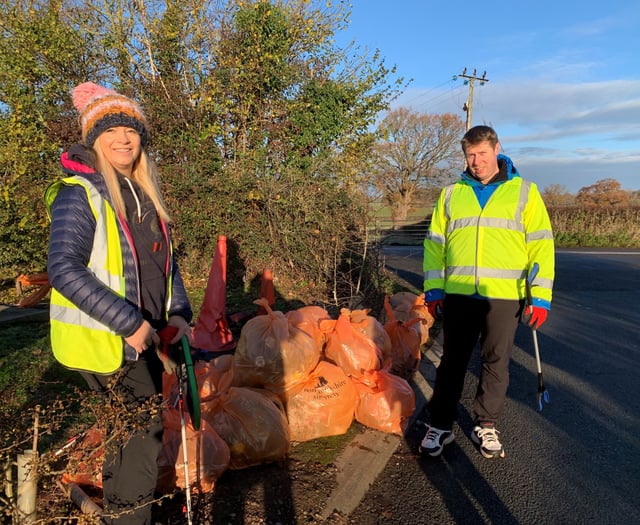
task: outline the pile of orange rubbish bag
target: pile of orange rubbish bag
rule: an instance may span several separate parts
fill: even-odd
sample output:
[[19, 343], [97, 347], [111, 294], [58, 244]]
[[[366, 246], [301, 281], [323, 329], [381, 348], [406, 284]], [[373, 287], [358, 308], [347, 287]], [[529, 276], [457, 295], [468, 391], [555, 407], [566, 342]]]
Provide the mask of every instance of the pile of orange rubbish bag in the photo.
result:
[[[370, 315], [369, 310], [342, 310], [336, 320], [320, 306], [307, 306], [285, 313], [273, 309], [266, 298], [256, 299], [260, 314], [253, 317], [243, 326], [233, 352], [206, 360], [197, 358], [194, 365], [199, 392], [202, 421], [198, 431], [194, 428], [187, 411], [183, 415], [185, 423], [188, 469], [184, 468], [182, 431], [177, 399], [178, 391], [175, 375], [164, 374], [163, 445], [159, 460], [158, 490], [164, 493], [186, 487], [187, 480], [194, 491], [212, 492], [216, 481], [226, 469], [241, 469], [286, 458], [292, 442], [301, 442], [345, 433], [354, 421], [383, 432], [402, 434], [415, 408], [415, 394], [409, 382], [420, 363], [420, 347], [428, 340], [428, 331], [433, 323], [421, 297], [406, 291], [386, 298], [383, 322]], [[64, 473], [66, 481], [75, 482], [96, 478], [95, 467], [79, 474]]]

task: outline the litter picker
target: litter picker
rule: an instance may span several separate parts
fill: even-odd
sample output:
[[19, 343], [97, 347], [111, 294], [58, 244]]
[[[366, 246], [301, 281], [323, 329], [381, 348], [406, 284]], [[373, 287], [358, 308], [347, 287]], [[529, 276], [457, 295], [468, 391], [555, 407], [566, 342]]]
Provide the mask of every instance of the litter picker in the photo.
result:
[[183, 378], [185, 386], [185, 391], [187, 404], [192, 423], [195, 430], [200, 430], [201, 420], [201, 414], [198, 387], [191, 353], [191, 349], [186, 336], [182, 336], [181, 341], [182, 352], [181, 353], [181, 364], [184, 368], [183, 373]]
[[[539, 410], [543, 411], [543, 402], [550, 403], [550, 396], [544, 384], [541, 366], [541, 364], [536, 327], [531, 327], [532, 332], [535, 354], [537, 369], [538, 388], [537, 395], [537, 399]], [[534, 263], [529, 272], [526, 282], [527, 303], [526, 308], [528, 309], [533, 307], [531, 289], [533, 281], [539, 270], [538, 262]]]
[[190, 347], [186, 336], [181, 337], [181, 351], [179, 351], [179, 362], [177, 372], [178, 394], [178, 402], [181, 426], [181, 436], [183, 455], [183, 463], [185, 482], [185, 492], [187, 521], [188, 525], [192, 525], [192, 514], [191, 495], [187, 447], [186, 426], [184, 414], [185, 406], [185, 400], [189, 411], [194, 429], [199, 431], [201, 419], [199, 398]]
[[181, 435], [185, 488], [187, 523], [192, 525], [192, 516], [191, 493], [189, 474], [185, 412], [185, 406], [189, 412], [192, 425], [197, 432], [200, 428], [201, 418], [199, 396], [190, 346], [187, 338], [184, 334], [176, 345], [168, 344], [177, 332], [177, 328], [173, 326], [167, 326], [158, 332], [161, 344], [157, 352], [167, 373], [175, 372], [178, 386], [178, 395], [176, 402], [180, 417]]

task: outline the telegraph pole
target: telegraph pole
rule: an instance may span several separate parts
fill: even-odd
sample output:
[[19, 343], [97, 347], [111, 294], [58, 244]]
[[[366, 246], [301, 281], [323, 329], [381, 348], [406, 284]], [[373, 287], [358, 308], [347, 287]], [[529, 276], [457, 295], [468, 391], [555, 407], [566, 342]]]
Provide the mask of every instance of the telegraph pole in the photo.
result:
[[475, 68], [472, 74], [467, 74], [467, 68], [465, 67], [463, 71], [459, 76], [465, 79], [464, 83], [469, 85], [469, 90], [467, 102], [464, 104], [463, 109], [466, 113], [466, 130], [470, 130], [472, 119], [473, 93], [474, 89], [474, 83], [476, 80], [480, 81], [480, 85], [485, 85], [483, 84], [489, 81], [486, 77], [486, 71], [483, 72], [482, 77], [478, 77]]

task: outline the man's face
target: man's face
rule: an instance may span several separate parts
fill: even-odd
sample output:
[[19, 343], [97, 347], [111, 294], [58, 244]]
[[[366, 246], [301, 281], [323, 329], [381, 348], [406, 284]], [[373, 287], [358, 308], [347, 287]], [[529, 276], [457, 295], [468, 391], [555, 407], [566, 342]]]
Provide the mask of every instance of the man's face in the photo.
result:
[[500, 148], [499, 143], [494, 146], [489, 142], [485, 141], [478, 144], [466, 146], [464, 153], [467, 164], [471, 172], [478, 180], [484, 184], [488, 183], [499, 171], [497, 158]]

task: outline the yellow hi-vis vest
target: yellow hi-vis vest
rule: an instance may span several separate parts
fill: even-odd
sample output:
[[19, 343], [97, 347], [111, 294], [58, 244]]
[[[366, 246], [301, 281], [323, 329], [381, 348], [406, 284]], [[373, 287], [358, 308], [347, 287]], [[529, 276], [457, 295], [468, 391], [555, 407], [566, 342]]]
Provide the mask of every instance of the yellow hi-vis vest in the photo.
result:
[[537, 300], [550, 305], [554, 275], [554, 251], [552, 230], [547, 211], [535, 184], [516, 177], [499, 185], [482, 209], [471, 185], [461, 182], [445, 187], [442, 191], [433, 213], [430, 229], [424, 242], [424, 290], [440, 289], [449, 294], [476, 295], [487, 298], [517, 300], [526, 298], [525, 282], [529, 270], [536, 261], [539, 266], [539, 272], [532, 284], [532, 293], [535, 305]]
[[[89, 371], [102, 374], [109, 374], [118, 370], [122, 365], [124, 340], [105, 325], [88, 316], [54, 289], [52, 289], [50, 304], [50, 330], [52, 351], [56, 360], [68, 368]], [[102, 198], [97, 189], [87, 180], [78, 176], [66, 178], [51, 185], [45, 192], [45, 204], [49, 210], [62, 184], [83, 186], [87, 193], [89, 203], [96, 220], [96, 229], [88, 266], [96, 277], [121, 297], [125, 297], [125, 284], [122, 253], [116, 213], [108, 202]]]

